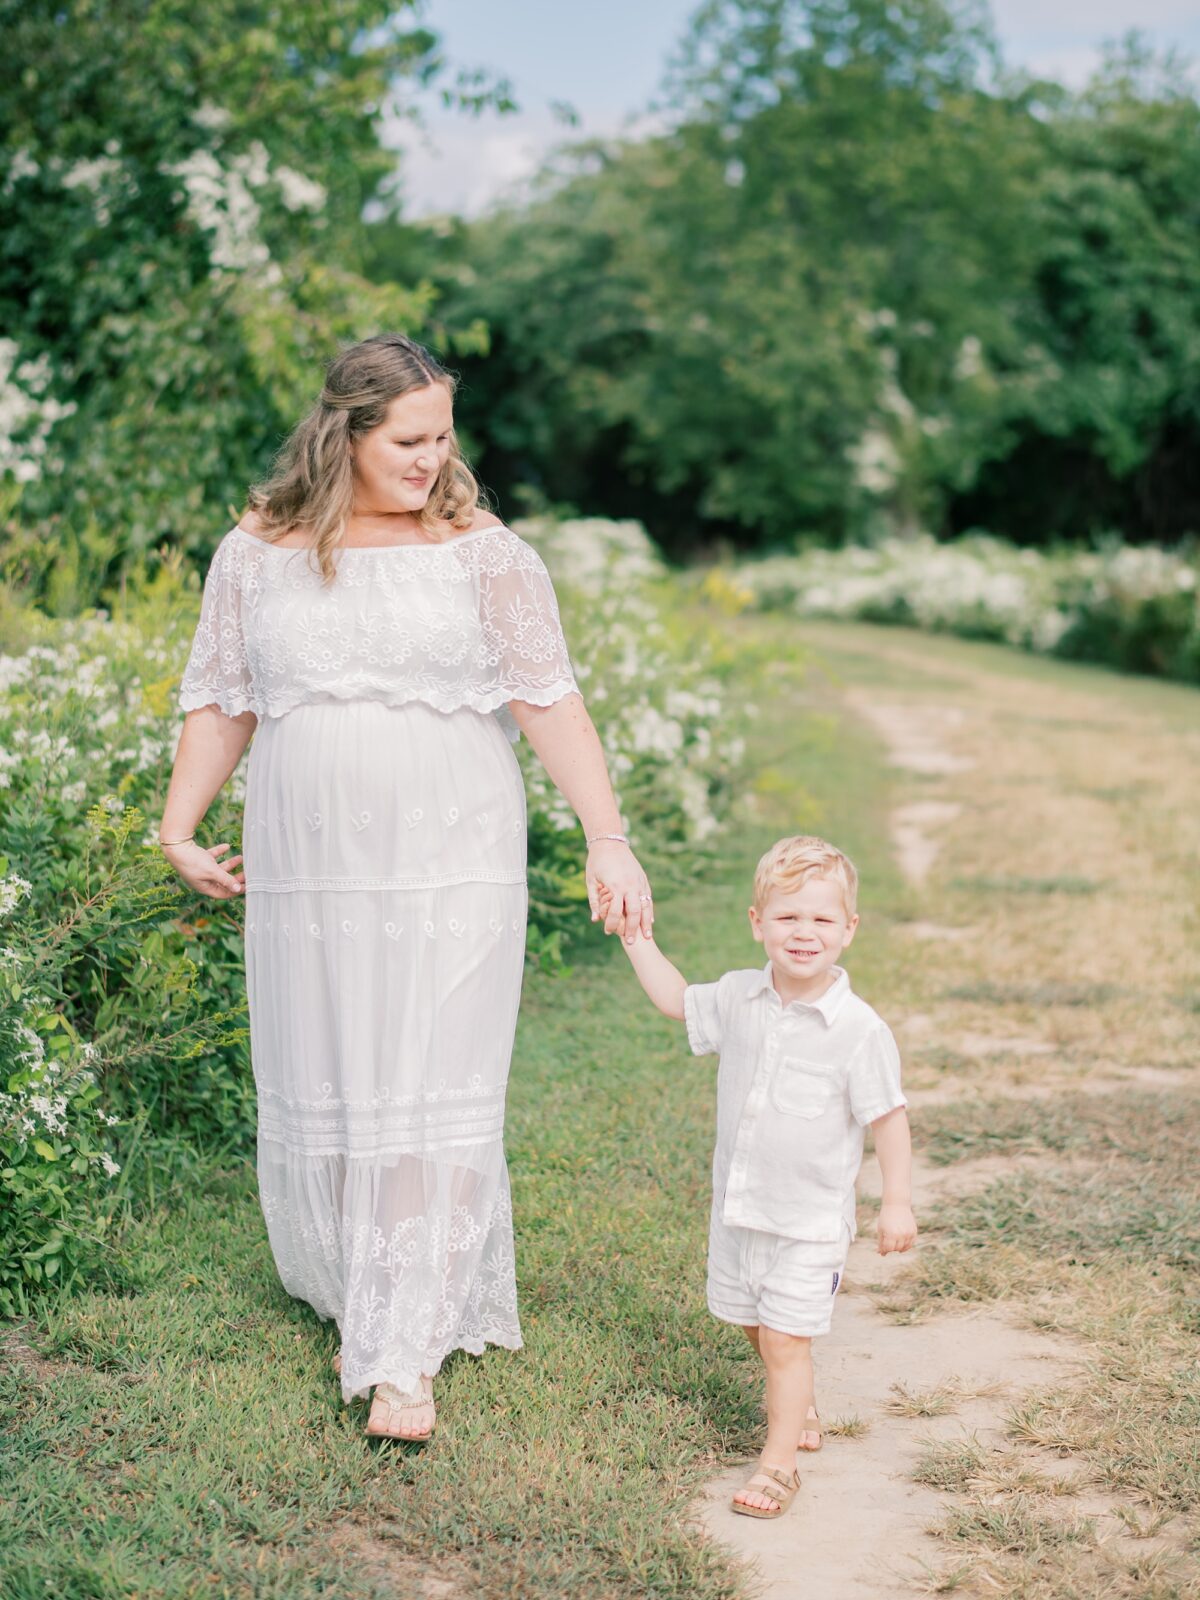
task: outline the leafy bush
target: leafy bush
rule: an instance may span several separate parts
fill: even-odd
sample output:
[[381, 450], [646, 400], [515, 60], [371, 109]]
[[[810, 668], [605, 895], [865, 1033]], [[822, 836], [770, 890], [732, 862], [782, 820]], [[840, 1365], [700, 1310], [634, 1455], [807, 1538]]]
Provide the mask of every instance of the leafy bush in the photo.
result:
[[[240, 910], [196, 901], [152, 845], [156, 834], [146, 819], [159, 813], [178, 729], [171, 698], [187, 636], [186, 596], [169, 598], [163, 585], [117, 622], [102, 613], [57, 624], [32, 611], [8, 614], [0, 644], [19, 634], [23, 649], [0, 657], [0, 849], [30, 886], [28, 903], [9, 935], [39, 991], [80, 1036], [93, 1041], [101, 1054], [105, 1097], [126, 1116], [146, 1115], [151, 1132], [183, 1126], [198, 1143], [246, 1142], [254, 1127], [252, 1083], [244, 1039]], [[215, 827], [233, 822], [238, 798], [236, 779], [209, 813]]]
[[1060, 548], [1045, 552], [1018, 548], [986, 535], [973, 535], [945, 545], [926, 535], [834, 551], [816, 550], [715, 570], [702, 581], [711, 589], [734, 590], [744, 604], [763, 609], [791, 609], [803, 616], [840, 617], [901, 624], [1010, 643], [1030, 650], [1200, 683], [1200, 569], [1195, 552], [1110, 544], [1090, 552]]
[[[37, 982], [28, 950], [6, 944], [0, 947], [0, 1069], [4, 1076], [0, 1110], [0, 1317], [26, 1313], [32, 1295], [51, 1285], [62, 1288], [77, 1281], [100, 1260], [111, 1212], [111, 1180], [121, 1169], [107, 1148], [105, 1130], [121, 1121], [101, 1108], [95, 1069], [99, 1053], [31, 983]], [[30, 894], [31, 884], [17, 875], [5, 876], [9, 864], [0, 856], [0, 931], [24, 916], [19, 904]]]
[[[745, 748], [741, 734], [729, 727], [716, 638], [680, 608], [680, 589], [639, 523], [594, 519], [519, 519], [513, 527], [541, 551], [555, 579], [565, 629], [581, 689], [600, 735], [625, 829], [656, 887], [663, 888], [692, 872], [713, 850], [737, 789]], [[585, 933], [584, 839], [576, 818], [524, 740], [519, 748], [529, 798], [531, 919], [539, 928], [559, 930], [568, 948]]]
[[[296, 0], [286, 8], [212, 0], [200, 9], [181, 0], [146, 0], [133, 10], [104, 0], [64, 10], [47, 0], [0, 5], [6, 57], [0, 98], [0, 554], [47, 607], [64, 616], [96, 602], [105, 585], [162, 542], [205, 551], [214, 508], [229, 504], [265, 469], [280, 439], [320, 388], [321, 366], [341, 344], [390, 328], [430, 338], [431, 289], [421, 282], [373, 284], [360, 273], [364, 206], [391, 209], [397, 157], [380, 142], [389, 112], [413, 116], [416, 89], [450, 77], [433, 34], [420, 25], [412, 0]], [[447, 96], [472, 106], [505, 100], [482, 73]], [[481, 332], [462, 328], [454, 348], [480, 348]]]
[[[31, 1294], [84, 1276], [100, 1262], [116, 1163], [100, 1135], [111, 1126], [118, 1154], [136, 1152], [141, 1140], [183, 1136], [205, 1148], [251, 1149], [256, 1117], [244, 1000], [243, 902], [199, 898], [178, 880], [153, 842], [180, 726], [174, 698], [198, 611], [199, 574], [168, 560], [153, 581], [131, 587], [119, 618], [102, 611], [63, 622], [0, 600], [0, 876], [1, 907], [9, 912], [0, 957], [0, 1063], [8, 1088], [0, 1103], [0, 1221], [6, 1242], [0, 1261], [0, 1315], [23, 1310]], [[702, 624], [682, 618], [678, 592], [637, 525], [540, 522], [523, 527], [549, 553], [578, 675], [601, 732], [627, 829], [657, 884], [711, 848], [736, 786], [742, 741], [725, 730], [722, 685], [701, 662], [709, 650]], [[587, 920], [583, 838], [576, 820], [524, 740], [519, 749], [529, 794], [530, 962], [552, 972], [603, 935]], [[245, 788], [245, 760], [209, 809], [201, 838], [239, 840]]]

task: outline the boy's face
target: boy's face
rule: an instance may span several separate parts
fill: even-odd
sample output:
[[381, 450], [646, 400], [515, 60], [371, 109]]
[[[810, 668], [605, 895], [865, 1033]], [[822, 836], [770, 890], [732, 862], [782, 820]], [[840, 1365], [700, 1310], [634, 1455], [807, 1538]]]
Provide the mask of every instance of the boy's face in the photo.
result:
[[749, 916], [755, 939], [762, 944], [776, 971], [788, 978], [804, 982], [826, 973], [850, 944], [859, 921], [857, 914], [848, 917], [840, 884], [832, 877], [813, 877], [792, 891], [774, 887], [762, 908], [750, 907]]

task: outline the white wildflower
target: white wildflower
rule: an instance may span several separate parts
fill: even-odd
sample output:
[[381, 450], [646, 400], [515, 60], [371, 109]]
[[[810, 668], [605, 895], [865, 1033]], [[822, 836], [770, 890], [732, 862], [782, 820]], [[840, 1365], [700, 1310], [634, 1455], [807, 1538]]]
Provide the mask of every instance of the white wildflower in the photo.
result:
[[61, 402], [45, 392], [52, 381], [49, 358], [44, 354], [33, 360], [18, 361], [19, 349], [14, 340], [0, 337], [0, 474], [9, 471], [18, 483], [34, 482], [47, 470], [57, 471], [62, 463], [48, 454], [49, 436], [55, 424], [76, 411], [76, 402]]
[[212, 102], [205, 101], [192, 112], [192, 121], [198, 126], [210, 132], [220, 131], [232, 124], [233, 118], [231, 111]]
[[27, 880], [16, 874], [0, 879], [0, 917], [10, 914], [23, 897], [32, 893], [32, 884]]
[[11, 155], [1, 192], [6, 196], [12, 193], [13, 189], [18, 182], [38, 176], [41, 168], [27, 147], [17, 147]]
[[846, 454], [854, 472], [855, 482], [869, 493], [884, 494], [894, 488], [899, 478], [901, 464], [899, 454], [890, 436], [880, 428], [868, 428]]
[[274, 170], [274, 178], [280, 189], [282, 202], [289, 211], [295, 212], [303, 210], [316, 211], [324, 207], [327, 197], [327, 191], [321, 184], [294, 169], [284, 165], [277, 165]]
[[264, 267], [270, 260], [269, 251], [258, 235], [261, 212], [248, 184], [266, 179], [266, 150], [257, 142], [250, 152], [234, 159], [229, 170], [208, 150], [196, 150], [180, 162], [163, 166], [164, 173], [181, 178], [187, 200], [187, 213], [198, 226], [211, 234], [210, 259], [213, 270], [241, 271]]
[[979, 376], [984, 372], [983, 349], [981, 340], [977, 336], [967, 335], [960, 343], [954, 362], [954, 377], [961, 382], [969, 381]]

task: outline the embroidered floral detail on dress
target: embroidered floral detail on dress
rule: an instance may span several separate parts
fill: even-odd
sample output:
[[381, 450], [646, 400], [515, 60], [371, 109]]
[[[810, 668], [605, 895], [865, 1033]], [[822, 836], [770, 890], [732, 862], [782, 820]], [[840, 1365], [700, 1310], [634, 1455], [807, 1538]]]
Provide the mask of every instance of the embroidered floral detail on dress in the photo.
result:
[[214, 703], [228, 715], [282, 716], [300, 704], [321, 699], [371, 699], [398, 706], [418, 699], [445, 712], [467, 706], [482, 712], [502, 712], [509, 739], [520, 736], [505, 709], [512, 699], [545, 706], [577, 690], [549, 574], [539, 553], [509, 529], [499, 525], [431, 545], [339, 550], [334, 583], [326, 585], [309, 549], [272, 545], [236, 526], [219, 542], [206, 575], [200, 616], [177, 700], [182, 712]]

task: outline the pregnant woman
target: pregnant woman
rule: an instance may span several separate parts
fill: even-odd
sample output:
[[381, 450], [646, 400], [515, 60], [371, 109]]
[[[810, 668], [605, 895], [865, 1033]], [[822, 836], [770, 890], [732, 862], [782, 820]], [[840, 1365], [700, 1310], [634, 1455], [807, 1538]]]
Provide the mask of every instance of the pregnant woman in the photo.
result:
[[[250, 492], [251, 510], [219, 542], [205, 581], [202, 611], [178, 697], [184, 721], [159, 834], [163, 851], [190, 886], [217, 899], [245, 894], [246, 975], [252, 1060], [258, 1095], [257, 1176], [270, 1243], [284, 1288], [339, 1325], [342, 1399], [374, 1394], [367, 1434], [427, 1439], [435, 1422], [432, 1379], [450, 1350], [520, 1345], [510, 1198], [502, 1140], [506, 1088], [522, 978], [527, 901], [525, 795], [512, 743], [523, 732], [585, 828], [587, 890], [595, 919], [601, 882], [614, 892], [605, 931], [631, 939], [653, 922], [649, 884], [623, 835], [599, 740], [576, 685], [547, 568], [531, 546], [478, 506], [479, 489], [457, 447], [452, 422], [453, 379], [421, 345], [388, 334], [348, 348], [330, 364], [319, 401], [286, 442], [270, 479]], [[196, 829], [252, 738], [241, 856], [195, 842]]]

